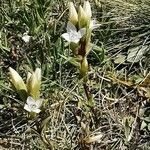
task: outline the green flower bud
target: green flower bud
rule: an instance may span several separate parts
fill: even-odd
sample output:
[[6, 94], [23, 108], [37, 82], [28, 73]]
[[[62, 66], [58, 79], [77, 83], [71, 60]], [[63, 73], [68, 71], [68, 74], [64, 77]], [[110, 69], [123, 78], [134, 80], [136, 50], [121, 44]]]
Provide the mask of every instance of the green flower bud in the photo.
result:
[[87, 16], [84, 10], [80, 4], [78, 11], [78, 18], [79, 28], [83, 28], [87, 26], [88, 20]]
[[29, 78], [27, 80], [27, 85], [28, 95], [34, 98], [34, 99], [38, 99], [40, 94], [41, 79], [41, 69], [39, 68], [38, 68], [34, 71], [36, 72], [33, 72], [31, 76], [29, 73]]
[[90, 37], [89, 40], [87, 42], [85, 47], [86, 55], [88, 55], [91, 50], [91, 48]]
[[13, 68], [9, 67], [9, 75], [10, 81], [15, 89], [18, 93], [23, 101], [24, 100], [27, 98], [27, 89], [25, 84], [22, 78]]
[[41, 85], [41, 69], [40, 68], [36, 68], [35, 73], [37, 79], [39, 83], [40, 82]]
[[80, 71], [81, 77], [85, 77], [87, 75], [88, 71], [88, 62], [86, 57], [84, 57], [81, 62], [81, 66]]
[[75, 27], [78, 21], [78, 15], [73, 3], [74, 2], [69, 2], [69, 20]]
[[28, 72], [27, 77], [26, 83], [28, 86], [29, 80], [32, 75], [30, 72]]

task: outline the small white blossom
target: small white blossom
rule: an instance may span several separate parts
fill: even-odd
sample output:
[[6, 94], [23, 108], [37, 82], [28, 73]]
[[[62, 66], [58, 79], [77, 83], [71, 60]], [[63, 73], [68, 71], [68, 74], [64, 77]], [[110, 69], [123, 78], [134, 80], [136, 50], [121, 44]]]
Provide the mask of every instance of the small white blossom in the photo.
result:
[[27, 101], [25, 105], [24, 104], [24, 109], [29, 112], [33, 112], [38, 113], [42, 110], [38, 109], [40, 108], [43, 102], [43, 99], [40, 99], [36, 100], [29, 96], [27, 99]]
[[85, 28], [81, 28], [78, 32], [75, 26], [70, 22], [68, 22], [67, 27], [67, 33], [62, 34], [62, 36], [66, 41], [71, 42], [78, 43], [83, 36], [85, 34], [86, 30]]
[[101, 24], [97, 24], [97, 21], [96, 20], [92, 20], [91, 19], [89, 28], [93, 30], [94, 29], [99, 28], [97, 27], [101, 26]]
[[30, 36], [26, 33], [25, 32], [22, 38], [22, 40], [26, 43], [28, 43], [30, 40], [31, 36]]

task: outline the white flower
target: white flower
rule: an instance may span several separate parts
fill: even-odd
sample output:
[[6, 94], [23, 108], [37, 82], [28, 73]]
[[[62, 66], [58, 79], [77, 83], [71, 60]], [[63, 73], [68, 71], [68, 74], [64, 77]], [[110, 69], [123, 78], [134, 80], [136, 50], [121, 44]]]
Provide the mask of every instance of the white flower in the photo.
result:
[[43, 102], [43, 99], [40, 99], [36, 100], [29, 96], [27, 99], [27, 101], [24, 107], [25, 110], [29, 112], [33, 112], [38, 113], [42, 110], [38, 109], [40, 108]]
[[31, 36], [27, 35], [27, 33], [24, 33], [23, 38], [22, 36], [22, 40], [26, 43], [28, 43], [30, 40]]
[[92, 20], [91, 19], [89, 28], [93, 30], [93, 29], [97, 28], [102, 24], [97, 24], [97, 21], [96, 20]]
[[85, 34], [86, 30], [85, 28], [81, 28], [78, 32], [75, 26], [70, 22], [68, 22], [67, 27], [67, 33], [62, 34], [62, 36], [66, 41], [71, 42], [78, 43], [83, 36]]

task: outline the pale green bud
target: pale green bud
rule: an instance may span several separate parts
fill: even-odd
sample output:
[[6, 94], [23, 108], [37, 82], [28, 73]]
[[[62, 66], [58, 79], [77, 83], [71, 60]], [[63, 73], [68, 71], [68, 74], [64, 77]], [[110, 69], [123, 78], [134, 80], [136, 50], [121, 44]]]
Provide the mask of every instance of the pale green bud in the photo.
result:
[[34, 98], [34, 99], [38, 99], [39, 97], [40, 92], [41, 80], [41, 69], [39, 68], [38, 67], [35, 71], [36, 72], [33, 72], [31, 76], [29, 73], [29, 79], [27, 79], [27, 83], [28, 95]]
[[86, 13], [88, 21], [90, 22], [92, 15], [91, 6], [89, 2], [90, 1], [84, 1], [84, 3], [83, 8], [85, 13]]
[[91, 49], [90, 36], [89, 39], [88, 39], [85, 47], [86, 55], [88, 55], [91, 50]]
[[25, 84], [22, 78], [13, 68], [9, 67], [9, 75], [10, 81], [15, 89], [23, 100], [25, 100], [27, 97], [27, 89]]
[[87, 16], [84, 10], [80, 4], [78, 11], [78, 18], [79, 28], [83, 28], [87, 26], [88, 21]]
[[73, 2], [69, 2], [69, 20], [72, 24], [76, 26], [76, 25], [78, 21], [78, 15], [74, 5]]
[[41, 69], [40, 68], [36, 68], [35, 73], [37, 79], [41, 84]]
[[81, 62], [81, 64], [80, 73], [82, 77], [86, 76], [86, 75], [88, 72], [88, 62], [86, 57], [85, 56]]
[[32, 75], [29, 71], [27, 75], [26, 85], [27, 84], [28, 85], [29, 80]]

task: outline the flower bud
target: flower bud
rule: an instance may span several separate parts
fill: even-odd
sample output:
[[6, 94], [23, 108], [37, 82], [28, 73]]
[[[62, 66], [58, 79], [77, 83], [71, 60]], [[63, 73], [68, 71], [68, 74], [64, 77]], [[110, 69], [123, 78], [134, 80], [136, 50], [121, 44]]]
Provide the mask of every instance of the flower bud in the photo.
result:
[[27, 96], [27, 89], [25, 84], [22, 78], [13, 68], [9, 67], [9, 71], [10, 81], [15, 89], [23, 100], [25, 100]]
[[78, 15], [73, 3], [74, 2], [69, 2], [69, 20], [72, 24], [76, 26], [76, 25], [78, 21]]
[[90, 22], [92, 14], [90, 2], [89, 4], [89, 1], [85, 1], [83, 7], [85, 13], [86, 13], [88, 21]]
[[40, 92], [41, 80], [41, 70], [42, 69], [38, 68], [35, 70], [36, 71], [31, 74], [33, 75], [29, 75], [30, 77], [27, 81], [27, 85], [28, 95], [34, 98], [34, 99], [38, 99], [39, 97]]
[[91, 50], [91, 49], [90, 36], [87, 42], [85, 47], [86, 55], [88, 55]]
[[26, 85], [27, 84], [28, 85], [29, 80], [32, 75], [29, 71], [27, 75]]
[[36, 68], [35, 73], [37, 79], [40, 83], [41, 85], [41, 69], [40, 68]]
[[81, 66], [80, 71], [82, 77], [86, 76], [86, 75], [88, 72], [88, 62], [86, 57], [85, 56], [81, 62]]
[[86, 26], [88, 22], [87, 16], [84, 10], [80, 4], [78, 11], [78, 16], [79, 28], [83, 28], [86, 27]]

